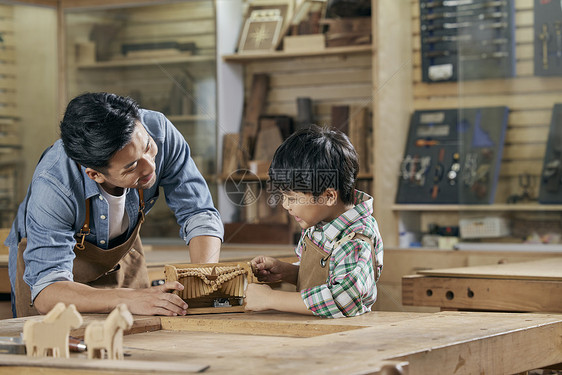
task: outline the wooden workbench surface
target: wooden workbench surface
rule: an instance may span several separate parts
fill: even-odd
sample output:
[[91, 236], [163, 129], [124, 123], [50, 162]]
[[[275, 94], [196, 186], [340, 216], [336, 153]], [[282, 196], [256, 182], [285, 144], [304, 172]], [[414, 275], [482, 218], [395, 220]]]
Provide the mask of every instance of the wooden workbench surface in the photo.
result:
[[[246, 374], [250, 373], [269, 374], [375, 374], [388, 361], [409, 362], [409, 374], [472, 374], [476, 373], [497, 374], [510, 374], [562, 362], [562, 352], [557, 344], [562, 334], [562, 315], [451, 312], [429, 313], [373, 312], [359, 317], [333, 320], [279, 313], [247, 313], [206, 315], [168, 318], [164, 317], [136, 317], [132, 333], [124, 337], [125, 352], [130, 354], [124, 361], [150, 361], [154, 364], [181, 365], [184, 372], [204, 371], [209, 374]], [[17, 335], [21, 331], [24, 319], [0, 320], [0, 335]], [[84, 353], [72, 354], [73, 366], [91, 364]], [[22, 367], [2, 366], [0, 373], [12, 373]], [[41, 373], [59, 374], [65, 371], [60, 368], [47, 368]], [[87, 315], [84, 324], [105, 317], [98, 315]], [[13, 356], [7, 357], [0, 356], [0, 363], [12, 360]], [[64, 360], [60, 359], [57, 366], [64, 367]], [[84, 333], [82, 328], [72, 335]], [[76, 374], [76, 367], [70, 373]]]
[[507, 263], [482, 266], [464, 267], [449, 268], [445, 269], [425, 270], [418, 271], [418, 274], [430, 276], [464, 277], [475, 278], [519, 279], [538, 280], [562, 280], [562, 258], [547, 258], [527, 262]]

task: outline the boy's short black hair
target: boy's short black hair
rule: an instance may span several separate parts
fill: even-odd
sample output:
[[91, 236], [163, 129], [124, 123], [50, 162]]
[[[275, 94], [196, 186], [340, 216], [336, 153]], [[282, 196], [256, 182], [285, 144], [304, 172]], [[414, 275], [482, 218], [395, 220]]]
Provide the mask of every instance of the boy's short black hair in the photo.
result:
[[270, 185], [270, 191], [290, 191], [311, 193], [315, 196], [320, 196], [327, 188], [332, 188], [338, 191], [341, 200], [346, 204], [352, 204], [354, 200], [354, 190], [359, 167], [357, 154], [348, 137], [340, 131], [332, 128], [322, 128], [314, 125], [308, 128], [297, 131], [287, 138], [276, 151], [269, 169]]

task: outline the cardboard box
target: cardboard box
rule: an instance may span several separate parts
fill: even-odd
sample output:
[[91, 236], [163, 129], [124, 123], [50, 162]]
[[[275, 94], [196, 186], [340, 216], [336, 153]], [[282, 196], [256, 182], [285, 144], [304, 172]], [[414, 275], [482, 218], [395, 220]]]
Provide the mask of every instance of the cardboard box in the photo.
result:
[[284, 51], [287, 52], [320, 51], [325, 49], [325, 34], [306, 34], [308, 35], [285, 36], [283, 40]]

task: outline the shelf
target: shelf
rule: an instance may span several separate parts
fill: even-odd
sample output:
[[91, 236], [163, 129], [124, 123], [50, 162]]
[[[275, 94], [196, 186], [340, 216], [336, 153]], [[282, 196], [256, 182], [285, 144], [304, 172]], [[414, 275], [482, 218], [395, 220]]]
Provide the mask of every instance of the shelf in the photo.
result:
[[134, 67], [138, 67], [160, 65], [180, 64], [187, 63], [198, 63], [211, 62], [215, 61], [215, 56], [189, 55], [187, 56], [171, 56], [159, 58], [143, 59], [129, 59], [113, 60], [90, 63], [77, 64], [77, 69], [96, 69], [111, 68]]
[[549, 211], [554, 212], [558, 211], [562, 212], [562, 205], [545, 205], [536, 203], [534, 204], [503, 204], [481, 205], [457, 205], [453, 204], [449, 205], [445, 204], [396, 204], [392, 205], [392, 210], [395, 211], [489, 211]]
[[373, 51], [372, 45], [358, 45], [360, 46], [338, 47], [327, 48], [319, 51], [309, 51], [287, 52], [281, 51], [262, 53], [249, 53], [239, 54], [223, 55], [223, 61], [230, 62], [244, 63], [257, 60], [278, 59], [287, 58], [302, 57], [321, 56], [364, 53]]

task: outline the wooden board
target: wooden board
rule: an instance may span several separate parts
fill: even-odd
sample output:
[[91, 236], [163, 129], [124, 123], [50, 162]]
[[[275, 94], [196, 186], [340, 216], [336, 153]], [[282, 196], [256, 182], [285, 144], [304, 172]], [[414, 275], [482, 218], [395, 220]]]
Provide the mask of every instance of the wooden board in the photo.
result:
[[506, 279], [447, 277], [437, 277], [417, 275], [403, 276], [402, 283], [402, 303], [407, 306], [416, 306], [437, 307], [444, 309], [531, 312], [562, 312], [562, 299], [554, 297], [562, 294], [562, 281], [544, 280]]
[[418, 271], [418, 274], [433, 276], [462, 277], [465, 278], [497, 278], [501, 279], [546, 280], [562, 281], [562, 258], [548, 258], [529, 262], [511, 263], [471, 267], [450, 268], [444, 269], [422, 270]]
[[[394, 367], [408, 362], [408, 374], [423, 374], [438, 373], [459, 375], [478, 373], [495, 374], [520, 372], [562, 362], [562, 353], [555, 344], [562, 334], [562, 315], [447, 312], [432, 314], [416, 313], [372, 312], [358, 317], [345, 319], [325, 319], [291, 314], [273, 313], [230, 314], [219, 316], [162, 318], [162, 329], [144, 333], [127, 334], [124, 338], [125, 352], [130, 355], [122, 362], [151, 361], [167, 362], [171, 365], [184, 364], [186, 370], [209, 364], [206, 374], [288, 373], [295, 374], [321, 373], [325, 374], [360, 373], [378, 374], [385, 365]], [[0, 321], [0, 335], [18, 335], [14, 327], [21, 327], [25, 318]], [[18, 371], [17, 364], [0, 367], [0, 374], [11, 374]], [[86, 353], [72, 353], [71, 358], [83, 359], [84, 368], [93, 362], [85, 359]], [[42, 374], [60, 374], [62, 369], [42, 367]], [[94, 373], [109, 373], [108, 369], [96, 369]], [[302, 338], [301, 331], [316, 333]], [[111, 373], [121, 373], [125, 370], [115, 369]], [[104, 319], [97, 315], [86, 319]], [[147, 317], [135, 317], [145, 321]]]

